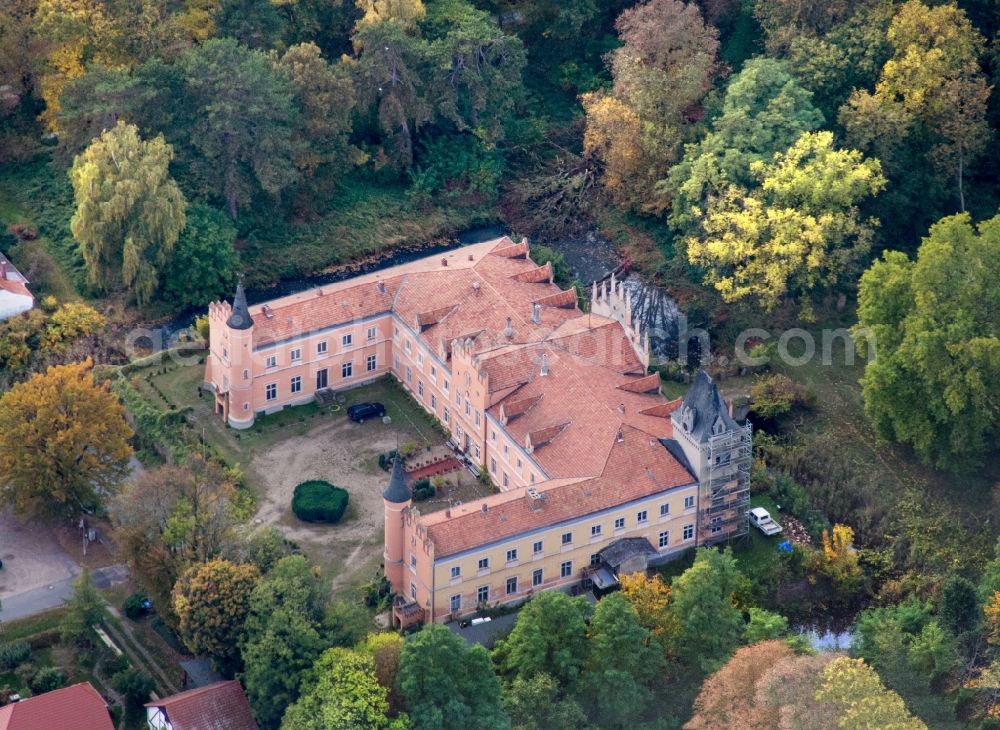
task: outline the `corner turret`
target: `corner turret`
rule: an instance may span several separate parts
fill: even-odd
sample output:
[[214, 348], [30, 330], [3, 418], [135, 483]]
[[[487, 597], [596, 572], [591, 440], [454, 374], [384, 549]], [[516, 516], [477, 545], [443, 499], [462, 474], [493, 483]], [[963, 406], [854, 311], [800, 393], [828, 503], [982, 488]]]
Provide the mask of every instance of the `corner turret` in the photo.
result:
[[397, 455], [393, 461], [392, 471], [389, 482], [383, 493], [384, 519], [384, 573], [394, 592], [403, 593], [403, 577], [405, 534], [405, 519], [404, 512], [410, 507], [412, 495], [407, 484], [402, 459]]
[[245, 292], [241, 281], [238, 283], [232, 307], [231, 313], [226, 323], [231, 329], [240, 330], [250, 329], [254, 323], [252, 318], [249, 312]]

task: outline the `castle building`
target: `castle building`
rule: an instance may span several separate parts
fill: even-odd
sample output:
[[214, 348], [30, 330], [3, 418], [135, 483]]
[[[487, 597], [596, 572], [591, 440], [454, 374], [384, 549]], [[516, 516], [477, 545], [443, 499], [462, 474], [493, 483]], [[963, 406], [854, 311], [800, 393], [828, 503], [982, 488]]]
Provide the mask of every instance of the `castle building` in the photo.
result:
[[535, 265], [526, 240], [516, 243], [504, 237], [250, 307], [240, 287], [233, 302], [210, 304], [210, 339], [205, 381], [215, 397], [216, 412], [236, 429], [252, 426], [255, 416], [313, 400], [319, 391], [348, 389], [390, 373], [449, 431], [453, 446], [487, 471], [499, 492], [483, 499], [424, 514], [413, 504], [401, 463], [395, 463], [384, 494], [385, 572], [399, 598], [393, 612], [397, 622], [440, 621], [473, 613], [479, 605], [518, 602], [540, 590], [569, 587], [589, 580], [599, 587], [615, 583], [617, 574], [668, 560], [690, 547], [728, 539], [746, 532], [751, 429], [734, 421], [710, 377], [700, 372], [684, 400], [668, 401], [661, 394], [659, 374], [648, 374], [649, 340], [634, 323], [629, 296], [615, 279], [593, 288], [590, 313], [579, 310], [576, 291], [555, 286], [551, 264]]

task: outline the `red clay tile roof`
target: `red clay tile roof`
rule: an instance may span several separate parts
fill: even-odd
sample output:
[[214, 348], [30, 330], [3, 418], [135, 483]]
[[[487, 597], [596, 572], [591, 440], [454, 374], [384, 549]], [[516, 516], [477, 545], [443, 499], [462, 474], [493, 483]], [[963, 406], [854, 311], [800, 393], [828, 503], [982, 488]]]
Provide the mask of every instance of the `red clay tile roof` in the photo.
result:
[[25, 699], [20, 702], [0, 708], [0, 730], [109, 730], [114, 730], [106, 702], [88, 681]]
[[537, 509], [525, 490], [517, 490], [466, 503], [450, 510], [450, 517], [441, 511], [419, 517], [434, 544], [437, 559], [518, 535], [530, 530], [551, 526], [677, 487], [694, 483], [695, 479], [666, 449], [660, 442], [641, 430], [626, 425], [621, 427], [622, 441], [615, 441], [600, 476], [590, 479], [574, 479], [556, 480], [537, 485], [536, 489], [544, 496]]
[[258, 726], [253, 717], [250, 706], [238, 680], [216, 682], [207, 686], [186, 691], [146, 704], [147, 708], [151, 707], [163, 709], [174, 730], [258, 730]]

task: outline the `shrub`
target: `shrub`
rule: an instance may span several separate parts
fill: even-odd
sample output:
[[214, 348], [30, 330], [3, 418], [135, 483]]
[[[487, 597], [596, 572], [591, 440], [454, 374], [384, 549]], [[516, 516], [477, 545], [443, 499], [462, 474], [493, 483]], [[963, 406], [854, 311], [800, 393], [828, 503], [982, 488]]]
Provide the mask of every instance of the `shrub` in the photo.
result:
[[414, 482], [412, 493], [414, 501], [423, 501], [436, 495], [436, 488], [427, 477], [422, 477]]
[[292, 503], [292, 510], [299, 519], [308, 522], [320, 522], [335, 523], [341, 519], [347, 507], [349, 496], [346, 490], [321, 480], [312, 480], [301, 483], [295, 488]]
[[409, 457], [416, 453], [420, 450], [420, 446], [414, 442], [405, 442], [400, 448], [400, 452], [404, 459]]
[[392, 466], [393, 460], [397, 455], [396, 450], [390, 450], [392, 451], [380, 453], [378, 457], [378, 461], [379, 467], [385, 471], [389, 471]]
[[127, 668], [115, 674], [111, 679], [112, 687], [124, 697], [127, 702], [134, 706], [139, 706], [146, 702], [154, 688], [154, 683], [151, 677], [144, 672], [134, 668]]
[[31, 658], [32, 652], [30, 645], [23, 641], [19, 641], [6, 644], [0, 647], [0, 671], [10, 671], [16, 668], [24, 662]]
[[783, 415], [796, 407], [811, 405], [813, 399], [806, 387], [794, 381], [782, 374], [771, 374], [757, 379], [751, 386], [750, 392], [752, 404], [752, 410], [762, 418], [771, 419]]
[[31, 679], [28, 684], [34, 694], [40, 694], [58, 689], [66, 686], [67, 680], [64, 674], [58, 668], [52, 667], [47, 667], [39, 670]]
[[146, 610], [144, 604], [146, 600], [145, 593], [137, 592], [130, 595], [123, 601], [122, 608], [125, 615], [130, 619], [135, 620], [144, 615]]
[[102, 659], [102, 672], [108, 676], [113, 676], [125, 670], [129, 667], [128, 661], [124, 654], [116, 654], [110, 653]]

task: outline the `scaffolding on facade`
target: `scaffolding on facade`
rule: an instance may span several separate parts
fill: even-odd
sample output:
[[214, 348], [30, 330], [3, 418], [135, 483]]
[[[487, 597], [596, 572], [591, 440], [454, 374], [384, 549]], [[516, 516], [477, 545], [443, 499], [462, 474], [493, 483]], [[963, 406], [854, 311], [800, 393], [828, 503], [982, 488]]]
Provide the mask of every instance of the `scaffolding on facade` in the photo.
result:
[[704, 545], [749, 535], [749, 503], [750, 473], [752, 461], [752, 424], [747, 420], [742, 427], [711, 437], [702, 449], [707, 460], [703, 483], [707, 488], [707, 498], [702, 500], [700, 507], [700, 519]]

